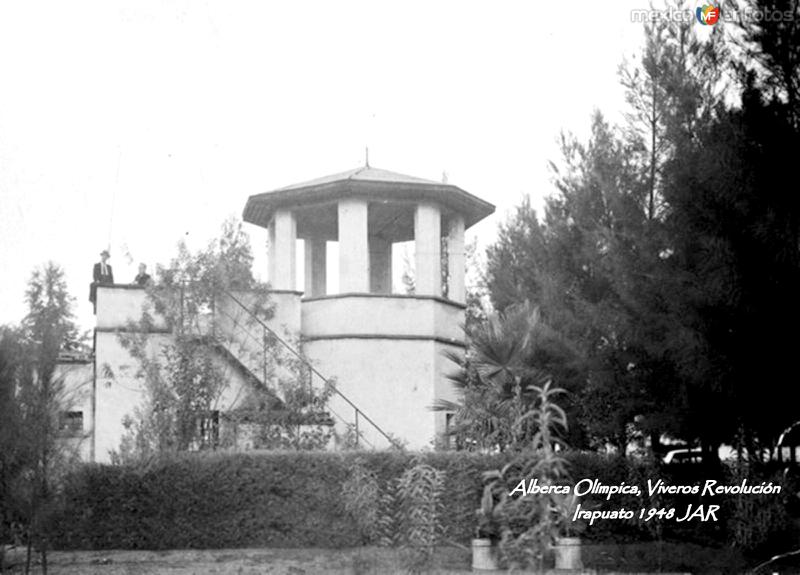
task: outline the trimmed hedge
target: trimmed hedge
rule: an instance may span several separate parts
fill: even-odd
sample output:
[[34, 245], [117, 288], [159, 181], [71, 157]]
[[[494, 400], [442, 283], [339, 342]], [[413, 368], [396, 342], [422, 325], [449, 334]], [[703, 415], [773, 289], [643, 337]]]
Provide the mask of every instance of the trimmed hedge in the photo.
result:
[[[466, 544], [474, 534], [477, 508], [481, 499], [483, 471], [500, 468], [511, 459], [509, 455], [485, 455], [463, 452], [433, 452], [422, 454], [391, 452], [265, 452], [232, 454], [189, 454], [145, 467], [85, 465], [67, 478], [57, 513], [51, 523], [50, 539], [54, 547], [64, 549], [162, 549], [258, 547], [353, 547], [364, 543], [352, 518], [347, 515], [341, 495], [342, 485], [357, 460], [374, 473], [382, 486], [400, 475], [416, 457], [446, 473], [443, 523], [449, 538]], [[723, 516], [719, 523], [629, 522], [610, 520], [596, 522], [583, 536], [593, 540], [640, 541], [655, 537], [715, 544], [731, 543], [736, 519], [730, 516], [735, 507], [733, 499], [721, 500]], [[638, 462], [596, 454], [570, 453], [567, 457], [573, 479], [596, 478], [606, 485], [639, 484], [644, 493], [646, 478], [653, 474], [671, 484], [693, 484], [721, 473], [698, 466], [651, 469]], [[618, 495], [607, 501], [604, 495], [584, 498], [584, 508], [602, 509], [681, 506], [684, 510], [688, 503], [703, 503], [698, 496], [665, 496], [656, 501], [648, 498]], [[769, 507], [784, 505], [779, 497], [760, 500]]]
[[[359, 535], [341, 500], [341, 486], [357, 458], [375, 472], [382, 483], [398, 476], [410, 464], [414, 454], [387, 452], [273, 452], [184, 456], [143, 469], [126, 466], [87, 465], [67, 479], [61, 508], [51, 527], [51, 541], [57, 549], [161, 549], [251, 547], [352, 547], [360, 544]], [[481, 472], [503, 464], [504, 458], [456, 452], [435, 452], [422, 455], [423, 460], [446, 473], [444, 524], [451, 539], [466, 541], [472, 536], [481, 489]]]

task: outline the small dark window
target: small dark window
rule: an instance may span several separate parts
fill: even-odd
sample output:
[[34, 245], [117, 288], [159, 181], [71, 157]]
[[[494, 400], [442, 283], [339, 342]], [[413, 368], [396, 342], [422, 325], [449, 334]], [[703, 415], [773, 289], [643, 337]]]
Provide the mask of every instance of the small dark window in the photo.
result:
[[207, 413], [199, 418], [199, 433], [200, 449], [216, 448], [219, 443], [219, 411], [215, 410]]
[[83, 431], [83, 411], [67, 411], [65, 412], [61, 412], [60, 417], [60, 424], [59, 428], [61, 433], [66, 436], [74, 436], [81, 435]]
[[445, 449], [453, 449], [455, 444], [453, 435], [452, 435], [455, 413], [446, 413], [445, 426], [444, 445]]

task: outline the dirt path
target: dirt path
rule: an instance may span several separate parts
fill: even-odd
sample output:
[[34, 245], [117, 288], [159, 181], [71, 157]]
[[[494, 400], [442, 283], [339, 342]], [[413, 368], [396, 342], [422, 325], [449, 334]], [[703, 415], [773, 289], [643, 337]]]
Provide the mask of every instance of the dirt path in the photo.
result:
[[[149, 574], [186, 575], [215, 574], [270, 575], [357, 574], [375, 573], [398, 574], [408, 572], [402, 568], [398, 552], [390, 549], [370, 548], [337, 550], [321, 549], [256, 549], [155, 551], [100, 551], [48, 552], [49, 571], [50, 575], [142, 575]], [[448, 550], [437, 555], [437, 573], [455, 575], [471, 573], [468, 555]], [[38, 564], [34, 573], [40, 572]]]

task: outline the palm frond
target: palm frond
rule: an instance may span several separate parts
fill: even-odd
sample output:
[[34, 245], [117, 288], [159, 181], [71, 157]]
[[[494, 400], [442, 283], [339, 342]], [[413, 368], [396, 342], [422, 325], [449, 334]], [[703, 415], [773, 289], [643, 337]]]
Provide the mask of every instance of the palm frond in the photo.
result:
[[438, 399], [428, 408], [430, 411], [441, 412], [456, 412], [463, 408], [463, 404], [444, 399]]

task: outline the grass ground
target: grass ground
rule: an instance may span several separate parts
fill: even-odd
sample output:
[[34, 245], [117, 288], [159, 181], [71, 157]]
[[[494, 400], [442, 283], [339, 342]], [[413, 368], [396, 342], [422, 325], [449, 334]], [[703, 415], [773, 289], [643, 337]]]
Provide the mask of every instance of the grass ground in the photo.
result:
[[[143, 551], [83, 551], [63, 552], [53, 551], [48, 554], [51, 575], [144, 575], [157, 574], [176, 575], [213, 574], [272, 575], [353, 574], [405, 574], [399, 551], [391, 549], [367, 547], [350, 549], [254, 549]], [[586, 545], [583, 550], [584, 564], [590, 568], [587, 573], [741, 573], [747, 570], [740, 556], [729, 549], [713, 549], [690, 544], [648, 543], [619, 545]], [[437, 551], [433, 573], [445, 575], [463, 575], [471, 573], [470, 552], [454, 548], [442, 548]], [[41, 572], [37, 564], [34, 574]]]
[[[85, 551], [63, 552], [53, 551], [48, 554], [49, 574], [54, 575], [148, 575], [152, 574], [183, 575], [205, 574], [278, 575], [347, 574], [386, 573], [387, 575], [405, 573], [398, 552], [391, 549], [376, 548], [338, 549], [250, 549], [151, 551]], [[436, 573], [451, 575], [471, 573], [469, 553], [455, 549], [439, 550], [436, 557]], [[34, 573], [39, 573], [41, 568], [37, 565]]]

